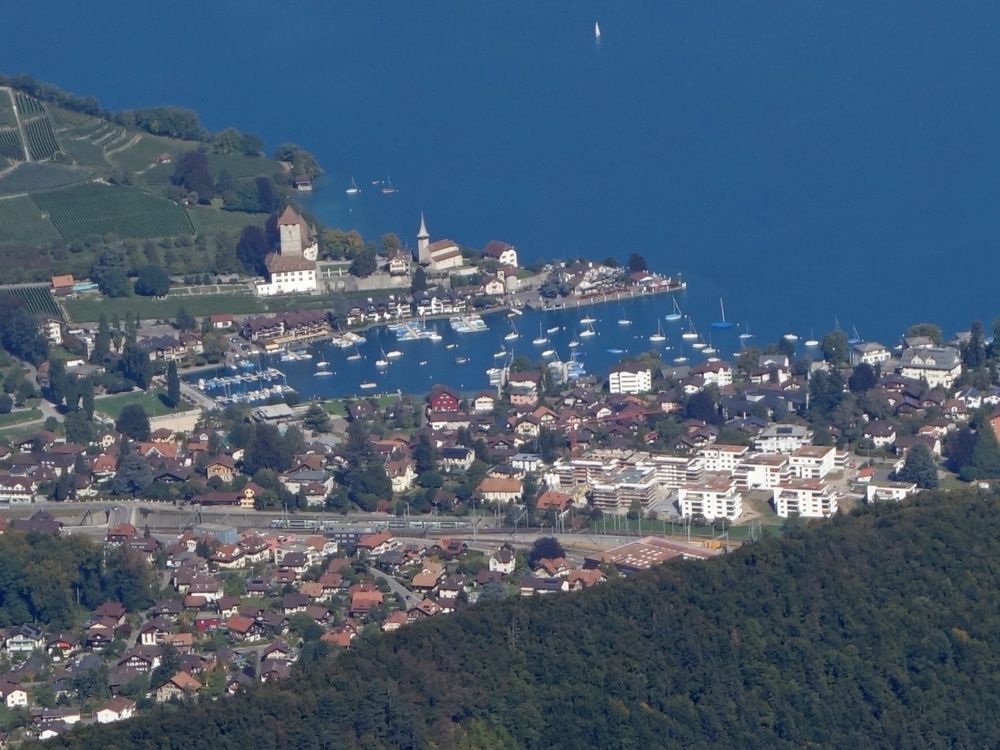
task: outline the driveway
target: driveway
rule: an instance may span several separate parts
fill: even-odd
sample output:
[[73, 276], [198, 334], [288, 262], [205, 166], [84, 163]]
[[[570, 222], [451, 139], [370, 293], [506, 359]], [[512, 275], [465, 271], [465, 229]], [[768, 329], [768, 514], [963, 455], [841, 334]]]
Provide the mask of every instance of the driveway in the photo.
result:
[[393, 577], [379, 570], [372, 565], [368, 569], [372, 575], [387, 582], [392, 592], [396, 594], [403, 600], [405, 608], [409, 609], [417, 604], [421, 601], [421, 597], [415, 594], [404, 586], [397, 580]]

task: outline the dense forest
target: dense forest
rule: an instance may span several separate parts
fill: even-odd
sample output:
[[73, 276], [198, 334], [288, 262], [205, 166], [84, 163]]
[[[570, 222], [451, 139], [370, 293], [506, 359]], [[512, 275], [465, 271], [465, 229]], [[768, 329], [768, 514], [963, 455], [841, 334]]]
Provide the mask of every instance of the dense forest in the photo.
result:
[[125, 549], [114, 550], [105, 555], [102, 547], [79, 535], [61, 537], [37, 533], [5, 533], [0, 538], [0, 627], [29, 623], [41, 625], [52, 631], [73, 626], [83, 611], [92, 609], [107, 601], [120, 601], [129, 609], [137, 609], [152, 604], [151, 594], [154, 581], [149, 568], [142, 559]]
[[927, 492], [905, 507], [883, 505], [809, 528], [794, 525], [784, 539], [763, 541], [711, 562], [675, 564], [574, 595], [493, 603], [407, 627], [393, 635], [360, 638], [348, 653], [310, 659], [293, 679], [229, 699], [182, 707], [168, 706], [121, 725], [75, 731], [45, 746], [117, 750], [134, 747], [225, 750], [229, 748], [691, 748], [996, 747], [1000, 740], [1000, 567], [993, 563], [1000, 526], [1000, 496]]

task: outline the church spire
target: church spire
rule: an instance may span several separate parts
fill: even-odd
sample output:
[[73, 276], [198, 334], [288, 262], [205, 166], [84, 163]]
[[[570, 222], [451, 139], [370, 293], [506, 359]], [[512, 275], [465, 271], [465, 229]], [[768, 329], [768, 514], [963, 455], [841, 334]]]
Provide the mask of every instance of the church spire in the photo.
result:
[[420, 226], [417, 237], [418, 240], [423, 239], [429, 239], [429, 234], [427, 230], [424, 215], [422, 211], [421, 213]]
[[429, 242], [429, 232], [427, 231], [426, 224], [423, 212], [421, 212], [420, 226], [417, 237], [417, 258], [418, 262], [425, 265], [430, 263]]

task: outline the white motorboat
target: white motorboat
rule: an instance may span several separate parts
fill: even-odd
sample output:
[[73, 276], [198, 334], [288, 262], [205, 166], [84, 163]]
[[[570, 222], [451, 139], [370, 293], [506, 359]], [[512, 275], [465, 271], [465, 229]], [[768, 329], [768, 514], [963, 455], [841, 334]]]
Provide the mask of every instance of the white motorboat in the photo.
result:
[[385, 355], [389, 360], [401, 358], [404, 354], [398, 350], [391, 350]]
[[552, 349], [542, 350], [541, 355], [543, 357], [551, 357], [555, 355], [555, 351]]
[[368, 381], [369, 382], [364, 382], [360, 384], [360, 389], [373, 389], [377, 387], [377, 383]]

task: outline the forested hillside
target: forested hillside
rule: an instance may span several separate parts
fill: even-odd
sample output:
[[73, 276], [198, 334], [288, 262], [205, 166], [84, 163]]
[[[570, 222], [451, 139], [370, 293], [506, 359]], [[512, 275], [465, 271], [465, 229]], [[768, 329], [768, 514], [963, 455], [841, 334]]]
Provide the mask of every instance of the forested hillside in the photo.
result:
[[256, 748], [740, 748], [995, 747], [1000, 742], [1000, 569], [995, 560], [1000, 524], [1000, 500], [995, 496], [930, 494], [903, 508], [884, 506], [805, 530], [793, 529], [784, 540], [762, 542], [713, 562], [670, 565], [630, 581], [619, 581], [572, 596], [491, 604], [403, 629], [393, 636], [357, 640], [353, 651], [313, 663], [298, 678], [229, 700], [163, 709], [117, 726], [76, 731], [45, 746], [112, 750], [138, 747], [218, 750]]

